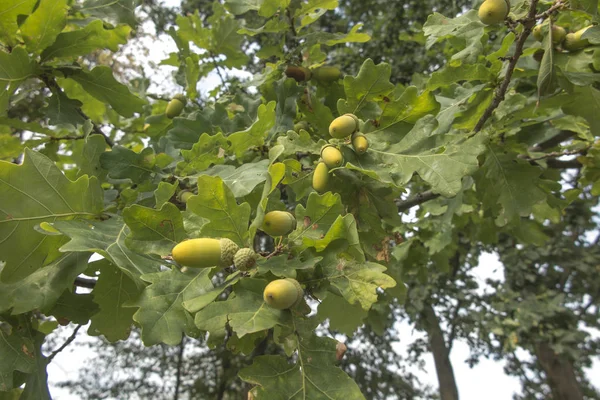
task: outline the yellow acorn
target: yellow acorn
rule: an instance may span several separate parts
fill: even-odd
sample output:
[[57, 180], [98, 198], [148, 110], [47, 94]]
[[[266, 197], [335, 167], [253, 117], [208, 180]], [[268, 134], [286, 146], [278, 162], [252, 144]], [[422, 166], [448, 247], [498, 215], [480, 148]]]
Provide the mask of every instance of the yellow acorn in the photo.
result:
[[336, 118], [332, 121], [329, 127], [329, 132], [332, 137], [340, 139], [351, 135], [358, 130], [358, 125], [356, 116], [350, 114], [346, 114]]
[[367, 150], [369, 146], [369, 144], [368, 140], [365, 135], [362, 134], [357, 132], [357, 133], [353, 134], [352, 139], [352, 145], [354, 149], [357, 154], [364, 154]]
[[288, 234], [296, 228], [296, 219], [291, 213], [283, 211], [271, 211], [265, 215], [263, 222], [262, 229], [264, 232], [271, 236], [283, 236]]
[[270, 282], [265, 288], [263, 294], [264, 301], [270, 306], [277, 309], [286, 309], [290, 308], [299, 302], [303, 296], [303, 290], [299, 282], [294, 279], [287, 278], [285, 279], [280, 279]]
[[165, 115], [166, 113], [167, 118], [171, 119], [180, 115], [184, 108], [186, 103], [187, 103], [187, 99], [182, 94], [176, 94], [173, 98], [168, 104], [166, 110]]
[[566, 36], [566, 32], [564, 28], [560, 26], [556, 25], [552, 25], [552, 40], [553, 44], [557, 45], [563, 42]]
[[505, 0], [485, 0], [481, 5], [478, 12], [478, 16], [483, 24], [490, 25], [498, 24], [504, 21], [508, 14], [510, 9], [510, 4]]
[[176, 245], [172, 251], [172, 256], [175, 261], [181, 265], [191, 267], [201, 268], [219, 266], [223, 267], [230, 266], [233, 262], [234, 256], [239, 249], [238, 245], [229, 239], [224, 238], [220, 239], [208, 238], [198, 238], [184, 241]]
[[340, 167], [343, 163], [343, 156], [339, 149], [333, 145], [329, 144], [322, 147], [321, 152], [321, 157], [329, 169]]
[[329, 178], [329, 169], [324, 162], [319, 162], [315, 169], [313, 174], [312, 185], [313, 189], [318, 192], [321, 193], [325, 192], [327, 189]]
[[189, 199], [193, 196], [194, 196], [194, 193], [188, 190], [182, 190], [177, 196], [178, 201], [185, 204], [186, 203], [187, 203]]

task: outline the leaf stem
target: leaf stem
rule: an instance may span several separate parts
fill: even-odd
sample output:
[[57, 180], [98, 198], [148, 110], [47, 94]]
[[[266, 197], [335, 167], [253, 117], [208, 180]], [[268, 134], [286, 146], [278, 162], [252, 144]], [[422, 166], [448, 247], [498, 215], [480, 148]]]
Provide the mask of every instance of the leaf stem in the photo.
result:
[[70, 336], [58, 349], [51, 353], [49, 357], [47, 359], [47, 363], [49, 364], [57, 354], [64, 350], [67, 346], [73, 342], [79, 330], [82, 326], [83, 325], [77, 325], [77, 326], [74, 330]]

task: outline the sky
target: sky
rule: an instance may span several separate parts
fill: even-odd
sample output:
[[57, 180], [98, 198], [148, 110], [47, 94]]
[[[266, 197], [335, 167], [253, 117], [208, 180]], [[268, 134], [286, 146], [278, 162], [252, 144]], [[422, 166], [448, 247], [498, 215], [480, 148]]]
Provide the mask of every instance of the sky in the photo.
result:
[[[472, 369], [464, 362], [469, 356], [469, 347], [466, 342], [458, 340], [452, 349], [451, 358], [461, 400], [507, 400], [512, 398], [513, 393], [520, 391], [520, 385], [517, 379], [506, 375], [503, 370], [504, 363], [491, 360], [483, 359]], [[77, 378], [77, 370], [96, 354], [83, 344], [89, 339], [83, 328], [77, 338], [66, 350], [58, 354], [48, 367], [48, 371], [52, 394], [55, 400], [79, 400], [67, 391], [56, 386], [57, 382]], [[156, 93], [169, 93], [174, 86], [171, 75], [175, 68], [167, 66], [155, 66], [171, 52], [176, 51], [176, 47], [171, 38], [165, 35], [158, 39], [144, 38], [144, 44], [152, 50], [146, 59], [146, 73], [152, 73], [152, 84], [150, 91]], [[482, 254], [479, 265], [472, 271], [483, 291], [487, 285], [485, 279], [501, 279], [503, 275], [502, 266], [495, 254]], [[423, 356], [424, 369], [408, 368], [424, 383], [437, 388], [437, 379], [432, 355], [428, 353]], [[394, 347], [398, 353], [405, 355], [409, 344], [423, 336], [412, 326], [404, 322], [397, 326], [400, 333], [399, 343]], [[198, 84], [199, 92], [206, 94], [221, 82], [216, 73], [212, 73]], [[588, 372], [588, 376], [600, 376], [600, 361], [597, 357], [594, 365]], [[164, 5], [174, 7], [180, 5], [181, 0], [163, 0]], [[244, 75], [239, 71], [229, 71], [233, 74]], [[151, 31], [152, 26], [145, 26], [144, 30]], [[592, 334], [599, 335], [598, 331]]]

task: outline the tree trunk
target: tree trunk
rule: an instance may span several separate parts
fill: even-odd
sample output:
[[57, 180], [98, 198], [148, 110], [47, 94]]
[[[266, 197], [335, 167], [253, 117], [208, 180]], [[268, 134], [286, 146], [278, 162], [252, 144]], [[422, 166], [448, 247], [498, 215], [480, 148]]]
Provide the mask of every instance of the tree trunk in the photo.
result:
[[429, 345], [433, 354], [439, 384], [440, 400], [459, 400], [458, 391], [451, 362], [449, 356], [449, 351], [444, 339], [437, 316], [434, 309], [430, 304], [426, 304], [423, 313], [425, 325], [428, 336]]
[[556, 354], [547, 342], [540, 342], [535, 344], [535, 352], [538, 360], [547, 377], [548, 383], [551, 388], [553, 395], [553, 400], [583, 400], [583, 395], [579, 384], [576, 377], [573, 365], [569, 360]]

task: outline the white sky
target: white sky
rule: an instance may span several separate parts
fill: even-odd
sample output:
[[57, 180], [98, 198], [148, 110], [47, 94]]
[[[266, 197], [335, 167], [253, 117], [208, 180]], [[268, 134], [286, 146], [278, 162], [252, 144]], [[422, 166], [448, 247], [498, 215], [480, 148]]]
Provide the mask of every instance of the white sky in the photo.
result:
[[[503, 370], [504, 363], [483, 359], [472, 369], [464, 362], [469, 356], [469, 347], [466, 342], [460, 340], [455, 343], [451, 354], [451, 358], [460, 394], [461, 400], [506, 400], [512, 398], [513, 393], [520, 391], [520, 385], [517, 379], [506, 375]], [[48, 367], [48, 371], [52, 394], [55, 400], [78, 400], [76, 396], [72, 395], [66, 390], [58, 388], [53, 384], [68, 379], [77, 379], [77, 370], [96, 354], [86, 347], [77, 345], [89, 340], [83, 328], [74, 343], [56, 357]], [[176, 69], [168, 66], [152, 67], [151, 63], [157, 64], [171, 52], [177, 51], [171, 37], [164, 36], [156, 40], [147, 38], [143, 39], [146, 46], [152, 50], [147, 60], [146, 73], [153, 72], [151, 92], [162, 93], [169, 93], [175, 85], [170, 74]], [[477, 268], [472, 272], [482, 288], [486, 287], [485, 280], [491, 278], [498, 279], [502, 277], [502, 266], [494, 254], [483, 254]], [[401, 342], [395, 349], [401, 354], [405, 354], [409, 344], [423, 336], [412, 326], [403, 321], [399, 326]], [[432, 355], [428, 353], [422, 357], [425, 362], [425, 370], [411, 370], [424, 383], [437, 387], [437, 379]], [[199, 82], [198, 91], [205, 94], [221, 82], [215, 72]], [[600, 361], [597, 356], [594, 365], [588, 372], [588, 376], [600, 376]], [[181, 0], [162, 0], [165, 5], [173, 7], [180, 5]]]

